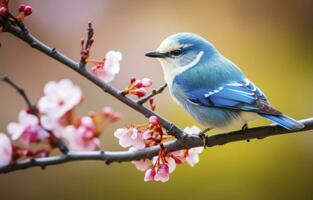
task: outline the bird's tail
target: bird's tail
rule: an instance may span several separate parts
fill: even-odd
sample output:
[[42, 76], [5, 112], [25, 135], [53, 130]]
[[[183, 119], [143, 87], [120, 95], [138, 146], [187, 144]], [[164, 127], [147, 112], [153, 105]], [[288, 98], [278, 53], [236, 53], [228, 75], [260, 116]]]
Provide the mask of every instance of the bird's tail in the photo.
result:
[[262, 116], [272, 121], [277, 123], [281, 126], [287, 129], [292, 131], [297, 130], [304, 128], [304, 124], [293, 119], [285, 115], [275, 115], [263, 114], [259, 114]]

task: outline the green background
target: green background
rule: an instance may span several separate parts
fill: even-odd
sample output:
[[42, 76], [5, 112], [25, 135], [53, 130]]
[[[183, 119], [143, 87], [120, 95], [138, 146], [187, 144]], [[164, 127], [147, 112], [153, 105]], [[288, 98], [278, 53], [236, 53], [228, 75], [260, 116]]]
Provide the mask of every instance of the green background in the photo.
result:
[[[181, 31], [196, 32], [214, 43], [223, 54], [241, 67], [248, 77], [265, 92], [275, 107], [296, 119], [312, 117], [313, 77], [313, 2], [302, 0], [287, 1], [283, 0], [247, 1], [232, 0], [212, 1], [138, 1], [114, 0], [109, 1], [61, 0], [26, 0], [22, 2], [33, 6], [34, 13], [26, 19], [26, 23], [33, 34], [49, 45], [57, 48], [74, 59], [79, 60], [80, 39], [85, 36], [87, 21], [93, 21], [95, 29], [95, 42], [92, 52], [92, 58], [102, 58], [108, 50], [120, 50], [123, 54], [121, 72], [111, 84], [118, 88], [124, 88], [128, 83], [130, 76], [134, 75], [140, 78], [149, 77], [153, 79], [155, 86], [163, 84], [163, 74], [157, 61], [143, 57], [145, 52], [155, 49], [166, 36]], [[153, 182], [145, 183], [143, 179], [144, 174], [129, 163], [107, 165], [98, 161], [77, 162], [48, 167], [45, 171], [35, 168], [0, 176], [0, 198], [4, 200], [19, 199], [164, 199], [313, 199], [313, 132], [311, 131], [246, 142], [238, 142], [206, 149], [200, 156], [200, 163], [192, 168], [187, 165], [179, 165], [166, 184]], [[101, 138], [103, 150], [121, 150], [112, 134], [115, 129], [127, 124], [146, 122], [143, 117], [101, 91], [94, 85], [59, 63], [34, 50], [7, 33], [0, 33], [1, 46], [0, 51], [0, 74], [7, 74], [25, 87], [34, 102], [42, 95], [42, 88], [47, 81], [69, 78], [82, 87], [85, 98], [77, 113], [84, 114], [91, 110], [100, 111], [103, 106], [108, 105], [123, 113], [123, 120], [107, 128]], [[5, 132], [7, 123], [17, 120], [17, 112], [25, 106], [21, 98], [10, 87], [2, 83], [0, 87], [1, 102], [0, 131]], [[157, 111], [181, 127], [190, 126], [196, 123], [179, 106], [172, 102], [167, 91], [156, 97]], [[267, 120], [256, 120], [251, 126], [267, 124]], [[15, 9], [21, 1], [12, 1], [11, 10]]]

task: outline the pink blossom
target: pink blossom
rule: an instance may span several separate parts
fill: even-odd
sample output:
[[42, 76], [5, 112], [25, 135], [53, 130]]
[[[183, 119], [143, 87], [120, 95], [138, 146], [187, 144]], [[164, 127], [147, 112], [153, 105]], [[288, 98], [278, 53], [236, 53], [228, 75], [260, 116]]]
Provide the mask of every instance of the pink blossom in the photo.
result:
[[145, 173], [144, 180], [145, 182], [149, 181], [153, 181], [155, 177], [156, 173], [155, 169], [153, 168], [148, 169]]
[[127, 148], [125, 147], [130, 147], [132, 144], [132, 140], [131, 136], [133, 132], [137, 131], [137, 129], [130, 129], [124, 128], [120, 128], [118, 129], [114, 132], [114, 136], [119, 139], [119, 143], [122, 147]]
[[64, 79], [58, 82], [51, 81], [46, 84], [44, 88], [44, 96], [39, 99], [38, 106], [39, 110], [43, 115], [41, 118], [41, 123], [43, 127], [49, 130], [53, 130], [56, 136], [59, 137], [63, 129], [60, 123], [62, 117], [80, 103], [82, 99], [82, 93], [79, 87], [74, 85], [69, 79]]
[[114, 132], [114, 136], [119, 139], [119, 144], [123, 147], [128, 147], [132, 146], [136, 149], [141, 149], [145, 147], [145, 144], [142, 135], [141, 131], [140, 133], [136, 128], [119, 128]]
[[[169, 179], [169, 175], [174, 171], [176, 167], [176, 163], [174, 159], [170, 157], [166, 157], [166, 162], [161, 164], [157, 167], [150, 169], [147, 170], [145, 176], [144, 180], [146, 181], [150, 181], [152, 180], [156, 181], [167, 182]], [[152, 161], [153, 165], [156, 165], [157, 160], [158, 162], [159, 157], [154, 157]]]
[[[169, 154], [165, 157], [166, 163], [169, 167], [169, 172], [172, 173], [176, 168], [176, 164], [175, 160], [171, 157], [169, 155], [171, 154]], [[155, 165], [159, 158], [160, 157], [156, 156], [154, 158], [153, 156], [152, 163], [154, 165]]]
[[150, 116], [149, 119], [149, 123], [150, 123], [155, 126], [160, 125], [160, 123], [159, 119], [155, 116]]
[[95, 127], [93, 122], [91, 118], [89, 117], [83, 117], [79, 126], [80, 127], [75, 127], [71, 125], [65, 127], [62, 134], [62, 138], [63, 138], [68, 142], [70, 150], [77, 151], [82, 150], [91, 151], [99, 149], [100, 145], [100, 141], [96, 134], [95, 133]]
[[192, 148], [188, 150], [186, 158], [187, 163], [191, 166], [193, 166], [199, 162], [199, 154], [203, 151], [204, 147], [194, 147], [196, 148]]
[[142, 171], [146, 171], [149, 167], [151, 164], [152, 163], [148, 160], [146, 159], [142, 159], [137, 161], [132, 161], [132, 162], [138, 170]]
[[154, 177], [155, 182], [156, 181], [167, 182], [169, 179], [169, 174], [170, 174], [169, 170], [169, 166], [166, 164], [161, 164], [159, 168], [156, 169], [156, 173]]
[[144, 78], [143, 80], [142, 78], [142, 83], [143, 87], [150, 87], [152, 84], [152, 80], [148, 78]]
[[149, 129], [145, 131], [144, 131], [142, 135], [143, 137], [143, 139], [146, 139], [144, 140], [152, 138], [153, 134], [153, 131]]
[[81, 89], [77, 86], [74, 85], [71, 81], [67, 79], [63, 79], [58, 82], [52, 81], [49, 82], [45, 85], [44, 90], [44, 96], [40, 98], [39, 102], [38, 103], [39, 111], [44, 114], [52, 118], [56, 118], [56, 119], [60, 118], [66, 114], [67, 112], [71, 110], [80, 103], [82, 98], [82, 94]]
[[39, 120], [38, 119], [35, 115], [27, 113], [25, 110], [21, 110], [19, 114], [19, 122], [17, 123], [12, 122], [8, 124], [7, 129], [8, 132], [11, 136], [12, 140], [16, 140], [20, 139], [21, 143], [26, 147], [29, 147], [30, 144], [39, 141], [41, 141], [49, 137], [49, 133], [42, 128], [39, 124]]
[[169, 172], [172, 173], [176, 168], [176, 163], [174, 159], [170, 157], [169, 158], [168, 156], [167, 161], [169, 168]]
[[92, 68], [92, 73], [106, 82], [110, 82], [114, 79], [115, 75], [119, 73], [120, 69], [120, 62], [122, 59], [122, 55], [120, 52], [116, 51], [108, 51], [105, 57], [104, 65], [97, 65], [93, 67]]
[[0, 167], [2, 167], [6, 166], [10, 164], [12, 160], [12, 156], [13, 152], [12, 148], [12, 144], [9, 138], [6, 134], [2, 133], [0, 133]]
[[186, 151], [188, 150], [177, 150], [179, 151], [171, 152], [170, 154], [175, 161], [176, 164], [180, 164], [184, 162], [185, 161]]
[[[203, 150], [205, 148], [201, 147], [197, 147], [195, 148], [189, 149], [187, 153], [186, 160], [190, 166], [193, 166], [199, 162], [199, 155]], [[186, 127], [183, 131], [189, 134], [199, 134], [201, 131], [198, 127], [194, 126], [190, 127]]]
[[59, 138], [61, 135], [63, 131], [64, 127], [61, 123], [61, 118], [58, 118], [46, 115], [42, 115], [40, 118], [41, 125], [47, 130], [53, 130], [53, 134], [57, 137]]
[[95, 127], [95, 125], [92, 118], [88, 116], [84, 116], [86, 117], [82, 117], [80, 121], [80, 127], [78, 128], [83, 128], [87, 130], [91, 130], [94, 131]]

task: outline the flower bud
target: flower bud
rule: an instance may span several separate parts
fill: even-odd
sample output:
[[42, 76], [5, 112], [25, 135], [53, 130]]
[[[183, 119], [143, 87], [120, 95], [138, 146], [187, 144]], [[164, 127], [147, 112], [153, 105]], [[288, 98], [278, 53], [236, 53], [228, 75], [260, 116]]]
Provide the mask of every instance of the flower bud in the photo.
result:
[[94, 39], [90, 39], [89, 42], [88, 46], [89, 45], [90, 48], [94, 42]]
[[8, 9], [5, 7], [0, 7], [0, 15], [5, 16], [8, 14]]
[[154, 102], [154, 98], [151, 97], [149, 100], [149, 103], [152, 105]]
[[113, 113], [113, 109], [110, 107], [104, 107], [102, 111], [103, 114], [105, 118], [107, 118], [111, 117]]
[[24, 4], [20, 4], [19, 7], [18, 11], [20, 12], [24, 12], [26, 5]]
[[139, 88], [137, 89], [132, 91], [132, 93], [138, 96], [138, 97], [142, 97], [146, 95], [147, 91], [143, 88]]
[[156, 175], [155, 169], [148, 169], [145, 174], [144, 180], [145, 182], [154, 180], [155, 175]]
[[121, 114], [118, 112], [114, 112], [111, 117], [111, 122], [115, 122], [121, 119]]
[[82, 47], [84, 46], [85, 40], [83, 39], [82, 38], [80, 42]]
[[135, 86], [138, 88], [142, 88], [143, 86], [143, 84], [141, 80], [136, 80], [135, 82]]
[[32, 7], [28, 5], [26, 7], [25, 5], [24, 11], [24, 15], [27, 16], [31, 15], [32, 13]]
[[152, 116], [149, 118], [149, 122], [153, 125], [156, 126], [160, 124], [159, 120], [156, 116]]
[[138, 79], [136, 77], [132, 76], [130, 80], [130, 84], [132, 84]]
[[88, 115], [91, 119], [95, 119], [97, 116], [96, 112], [92, 111], [91, 110], [88, 114]]
[[156, 107], [155, 105], [151, 105], [150, 107], [152, 111], [155, 111]]

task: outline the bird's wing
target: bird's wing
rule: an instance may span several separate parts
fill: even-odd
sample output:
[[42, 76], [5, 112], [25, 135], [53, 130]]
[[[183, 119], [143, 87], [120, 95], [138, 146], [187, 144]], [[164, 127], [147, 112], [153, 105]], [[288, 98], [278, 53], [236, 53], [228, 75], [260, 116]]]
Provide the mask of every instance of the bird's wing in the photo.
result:
[[247, 79], [241, 80], [243, 81], [230, 82], [219, 87], [213, 90], [209, 91], [205, 88], [198, 88], [186, 91], [187, 98], [193, 103], [203, 106], [224, 108], [245, 111], [256, 112], [262, 114], [281, 115], [281, 112], [278, 111], [271, 106], [266, 97], [259, 88], [258, 88], [251, 82]]

